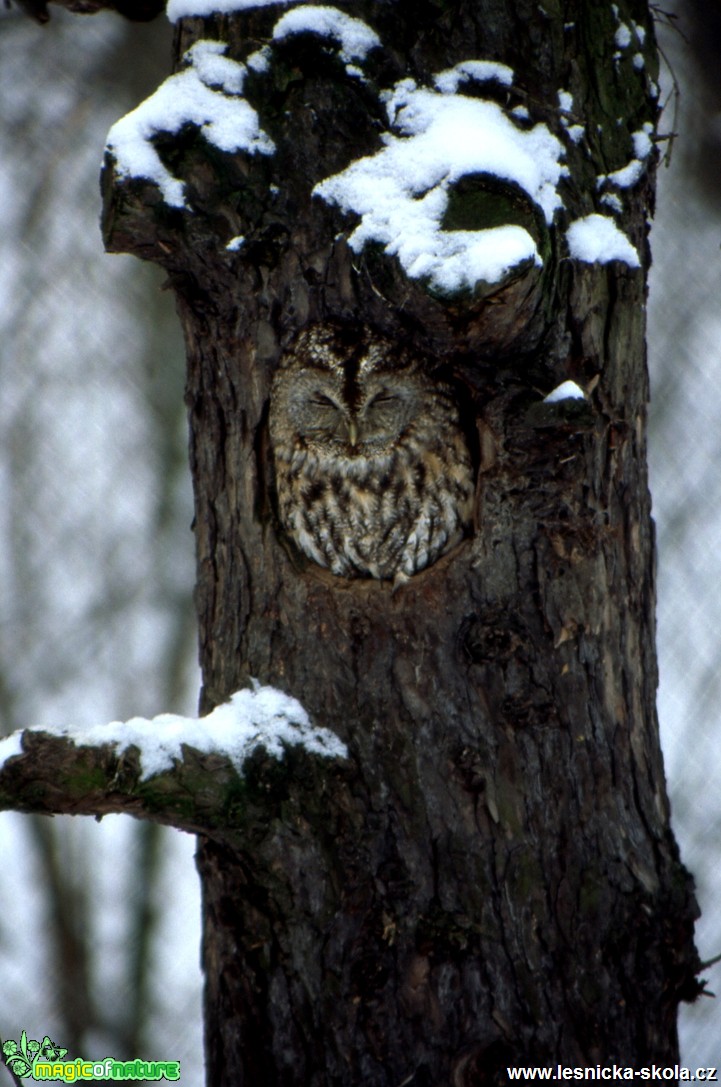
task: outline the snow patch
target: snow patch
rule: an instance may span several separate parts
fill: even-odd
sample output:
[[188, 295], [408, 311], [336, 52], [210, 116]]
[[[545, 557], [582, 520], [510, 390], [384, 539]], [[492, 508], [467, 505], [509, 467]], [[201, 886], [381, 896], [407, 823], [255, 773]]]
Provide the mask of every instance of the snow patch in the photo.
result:
[[184, 17], [208, 17], [216, 13], [226, 14], [274, 5], [285, 6], [298, 2], [298, 0], [168, 0], [166, 10], [167, 16], [170, 22], [174, 23]]
[[509, 87], [513, 84], [514, 73], [512, 69], [506, 65], [498, 62], [475, 60], [470, 60], [459, 63], [450, 69], [445, 70], [434, 77], [434, 84], [437, 90], [445, 94], [455, 94], [460, 84], [469, 79], [479, 83], [490, 82], [495, 82], [503, 86]]
[[257, 113], [241, 95], [247, 70], [244, 65], [225, 56], [227, 46], [220, 42], [203, 40], [194, 44], [184, 55], [185, 68], [167, 79], [145, 102], [114, 124], [108, 135], [107, 150], [114, 158], [118, 177], [147, 179], [158, 185], [166, 204], [183, 209], [186, 205], [183, 182], [173, 176], [161, 160], [153, 144], [153, 139], [163, 133], [177, 134], [186, 125], [196, 126], [208, 141], [222, 151], [272, 155], [275, 149], [269, 137], [261, 130]]
[[558, 100], [560, 115], [560, 121], [566, 133], [573, 143], [577, 144], [585, 137], [585, 127], [577, 123], [571, 123], [570, 117], [573, 110], [573, 98], [570, 92], [563, 90], [558, 90]]
[[[513, 268], [527, 261], [542, 264], [533, 239], [523, 227], [509, 225], [486, 230], [443, 230], [441, 225], [448, 205], [448, 190], [465, 175], [481, 173], [517, 184], [542, 211], [549, 224], [561, 203], [556, 187], [563, 170], [560, 164], [562, 145], [543, 123], [523, 132], [497, 103], [417, 86], [413, 80], [405, 79], [384, 95], [391, 131], [383, 134], [384, 147], [373, 155], [355, 161], [343, 171], [318, 183], [313, 194], [361, 219], [348, 241], [353, 251], [360, 252], [367, 243], [380, 243], [388, 254], [396, 256], [410, 278], [428, 278], [431, 287], [450, 294], [483, 281], [494, 284]], [[451, 78], [443, 81], [450, 88]]]
[[598, 188], [607, 183], [618, 188], [631, 188], [642, 178], [645, 167], [645, 161], [653, 150], [652, 135], [655, 129], [650, 122], [646, 122], [641, 128], [632, 134], [632, 139], [634, 150], [634, 157], [623, 167], [606, 175], [600, 175], [597, 180]]
[[368, 53], [381, 44], [378, 35], [363, 21], [348, 15], [334, 7], [307, 5], [288, 12], [274, 25], [273, 40], [280, 41], [297, 34], [311, 33], [321, 37], [330, 37], [340, 42], [340, 58], [348, 65], [353, 60], [364, 60]]
[[552, 390], [543, 400], [544, 403], [552, 403], [570, 399], [586, 399], [585, 394], [578, 384], [571, 380], [567, 380]]
[[607, 182], [619, 188], [631, 188], [639, 181], [643, 173], [643, 163], [638, 159], [634, 158], [625, 166], [607, 175], [603, 175], [599, 180], [601, 183]]
[[270, 65], [270, 49], [266, 46], [246, 57], [245, 63], [247, 68], [259, 74], [263, 74], [269, 71]]
[[225, 56], [227, 46], [222, 42], [203, 39], [198, 41], [186, 51], [183, 60], [194, 68], [200, 81], [208, 87], [217, 88], [229, 94], [237, 95], [242, 94], [246, 72], [245, 66]]
[[625, 23], [621, 22], [616, 31], [614, 38], [615, 45], [620, 49], [625, 49], [631, 44], [632, 38], [631, 30]]
[[558, 90], [558, 101], [560, 109], [565, 112], [571, 112], [573, 108], [573, 97], [570, 92], [563, 90]]
[[637, 158], [644, 159], [650, 154], [654, 146], [651, 137], [654, 130], [653, 126], [650, 122], [646, 122], [641, 129], [632, 134], [632, 139], [634, 146], [634, 151]]
[[[611, 5], [614, 17], [617, 23], [617, 27], [614, 37], [614, 43], [619, 51], [613, 56], [616, 61], [621, 60], [622, 52], [632, 47], [644, 46], [647, 32], [632, 19], [628, 25], [621, 20], [618, 5]], [[636, 51], [632, 57], [633, 67], [640, 72], [645, 66], [645, 59], [641, 52]]]
[[[272, 687], [264, 687], [254, 681], [254, 689], [237, 691], [230, 699], [199, 720], [166, 713], [150, 719], [137, 717], [126, 721], [79, 728], [68, 726], [40, 727], [32, 730], [66, 738], [79, 747], [109, 745], [122, 752], [134, 745], [140, 751], [141, 781], [172, 769], [175, 762], [182, 761], [184, 745], [205, 754], [213, 753], [229, 758], [240, 774], [247, 759], [261, 748], [273, 757], [282, 758], [287, 747], [299, 746], [316, 755], [334, 758], [347, 758], [347, 748], [331, 730], [313, 726], [306, 712], [297, 700]], [[22, 754], [20, 731], [0, 742], [0, 767], [7, 759]]]
[[614, 193], [604, 193], [600, 199], [602, 204], [608, 207], [617, 214], [622, 214], [623, 210], [623, 205], [621, 199]]
[[3, 764], [9, 759], [23, 754], [22, 743], [22, 731], [17, 731], [0, 740], [0, 768], [2, 768]]
[[606, 263], [618, 259], [633, 268], [641, 267], [637, 251], [626, 236], [611, 218], [597, 214], [591, 214], [572, 223], [566, 232], [570, 256], [586, 263]]

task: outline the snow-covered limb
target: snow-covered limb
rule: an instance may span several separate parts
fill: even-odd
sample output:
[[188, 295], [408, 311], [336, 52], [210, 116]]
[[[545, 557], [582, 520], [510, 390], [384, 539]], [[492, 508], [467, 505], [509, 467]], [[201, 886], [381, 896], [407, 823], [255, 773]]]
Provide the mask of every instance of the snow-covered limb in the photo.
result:
[[224, 827], [230, 798], [241, 790], [247, 761], [255, 757], [281, 761], [291, 749], [300, 750], [310, 764], [316, 756], [340, 761], [347, 757], [346, 747], [332, 731], [314, 726], [302, 706], [295, 699], [275, 689], [256, 684], [252, 690], [241, 690], [201, 720], [169, 714], [80, 728], [65, 726], [26, 729], [0, 741], [0, 808], [37, 812], [104, 815], [113, 812], [125, 812], [190, 830], [209, 832]]
[[274, 150], [273, 142], [260, 127], [257, 113], [242, 95], [247, 66], [225, 56], [226, 44], [204, 40], [196, 43], [184, 54], [185, 68], [167, 79], [146, 101], [115, 123], [108, 134], [107, 149], [115, 161], [115, 168], [119, 178], [138, 178], [156, 182], [168, 206], [185, 208], [184, 183], [173, 176], [163, 163], [153, 143], [154, 138], [163, 133], [178, 134], [186, 125], [196, 126], [208, 141], [223, 151], [270, 155]]
[[264, 687], [254, 682], [253, 690], [243, 689], [203, 718], [189, 718], [172, 714], [162, 714], [150, 719], [136, 717], [125, 721], [78, 728], [71, 726], [45, 726], [16, 732], [0, 742], [0, 770], [7, 759], [23, 754], [20, 738], [28, 732], [39, 732], [68, 739], [77, 747], [110, 745], [120, 755], [132, 746], [139, 750], [142, 781], [171, 769], [176, 761], [182, 760], [182, 747], [188, 747], [202, 753], [226, 756], [240, 774], [247, 758], [261, 747], [276, 758], [282, 758], [286, 747], [300, 746], [317, 755], [342, 758], [348, 756], [345, 746], [330, 730], [313, 727], [306, 712], [297, 700], [272, 687]]

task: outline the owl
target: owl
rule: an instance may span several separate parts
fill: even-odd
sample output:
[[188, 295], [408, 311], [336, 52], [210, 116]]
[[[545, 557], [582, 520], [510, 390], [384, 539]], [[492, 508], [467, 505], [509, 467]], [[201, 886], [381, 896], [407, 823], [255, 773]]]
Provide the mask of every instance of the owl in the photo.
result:
[[432, 380], [418, 359], [386, 339], [359, 327], [324, 324], [305, 329], [282, 361], [271, 388], [269, 428], [274, 461], [279, 520], [299, 551], [340, 577], [388, 579], [398, 583], [422, 570], [459, 542], [470, 525], [474, 487], [471, 459], [450, 387]]

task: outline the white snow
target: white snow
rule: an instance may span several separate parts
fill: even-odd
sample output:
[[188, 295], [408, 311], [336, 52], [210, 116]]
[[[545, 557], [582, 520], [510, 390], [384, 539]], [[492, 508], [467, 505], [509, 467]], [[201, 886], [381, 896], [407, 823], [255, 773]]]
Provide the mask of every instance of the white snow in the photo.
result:
[[18, 731], [0, 739], [0, 769], [6, 760], [22, 754], [22, 732]]
[[[620, 20], [618, 6], [612, 5], [613, 12], [618, 24], [614, 37], [614, 42], [619, 50], [625, 50], [634, 45], [644, 46], [646, 36], [645, 28], [639, 26], [635, 21], [631, 20], [630, 26]], [[642, 70], [645, 66], [645, 59], [642, 53], [636, 51], [631, 59], [635, 70]], [[614, 59], [619, 60], [622, 52], [615, 53]]]
[[642, 159], [647, 158], [653, 149], [653, 142], [651, 138], [653, 131], [653, 126], [650, 122], [646, 122], [641, 129], [632, 134], [632, 138], [634, 146], [634, 151], [637, 158]]
[[270, 50], [267, 46], [258, 50], [247, 57], [245, 63], [248, 68], [260, 74], [267, 72], [270, 66]]
[[585, 126], [578, 124], [566, 126], [566, 130], [571, 140], [575, 143], [579, 143], [585, 136]]
[[573, 98], [570, 92], [563, 90], [558, 90], [558, 102], [561, 115], [560, 119], [562, 126], [573, 143], [579, 143], [583, 138], [585, 134], [585, 127], [579, 123], [572, 124], [566, 114], [571, 114], [573, 110]]
[[544, 399], [543, 403], [551, 403], [569, 399], [586, 399], [585, 394], [578, 384], [571, 380], [567, 380], [552, 390]]
[[634, 157], [624, 166], [613, 172], [606, 175], [600, 175], [597, 181], [598, 187], [608, 183], [618, 188], [631, 188], [639, 181], [643, 174], [645, 167], [645, 160], [653, 149], [652, 135], [655, 127], [648, 121], [641, 128], [632, 134], [632, 139], [634, 150]]
[[614, 42], [619, 49], [625, 49], [630, 45], [632, 38], [631, 30], [625, 23], [621, 22], [616, 31], [614, 38]]
[[208, 87], [216, 87], [230, 94], [242, 94], [246, 71], [243, 65], [225, 56], [226, 44], [217, 41], [201, 39], [188, 49], [183, 58], [184, 62], [192, 65], [200, 81]]
[[603, 194], [600, 199], [602, 204], [604, 204], [617, 214], [621, 214], [623, 211], [623, 205], [621, 200], [616, 193], [613, 193], [608, 192]]
[[[212, 753], [227, 756], [240, 773], [247, 757], [262, 748], [275, 758], [283, 758], [285, 747], [302, 746], [311, 753], [324, 757], [345, 758], [348, 750], [333, 732], [312, 725], [306, 712], [297, 700], [272, 687], [265, 687], [255, 683], [253, 690], [243, 689], [202, 719], [188, 718], [172, 714], [162, 714], [151, 719], [136, 717], [127, 721], [77, 728], [70, 726], [41, 727], [39, 731], [66, 738], [78, 746], [112, 745], [121, 753], [133, 745], [140, 751], [142, 781], [171, 769], [174, 763], [182, 760], [182, 745], [206, 754]], [[16, 732], [0, 742], [0, 767], [8, 759], [23, 753], [20, 744], [22, 732]]]
[[195, 125], [207, 140], [222, 151], [272, 154], [275, 149], [271, 140], [260, 128], [257, 113], [241, 95], [247, 68], [225, 56], [227, 46], [221, 42], [199, 41], [185, 53], [184, 60], [188, 66], [166, 80], [147, 100], [113, 125], [108, 135], [107, 148], [114, 158], [118, 175], [123, 178], [143, 178], [157, 183], [167, 205], [181, 208], [186, 206], [183, 182], [173, 176], [162, 162], [151, 140], [162, 133], [178, 134], [185, 125]]
[[479, 83], [486, 82], [495, 82], [501, 85], [510, 87], [513, 83], [514, 73], [510, 67], [502, 63], [483, 60], [470, 60], [459, 63], [450, 69], [445, 70], [434, 77], [434, 85], [441, 93], [452, 94], [456, 92], [460, 84], [469, 79]]
[[518, 225], [475, 231], [448, 231], [441, 229], [450, 187], [466, 174], [484, 173], [518, 184], [542, 210], [548, 223], [562, 203], [555, 187], [561, 175], [561, 144], [542, 123], [522, 132], [497, 103], [421, 87], [408, 78], [385, 94], [387, 112], [393, 132], [384, 133], [382, 150], [354, 162], [342, 172], [319, 183], [313, 193], [361, 219], [348, 241], [357, 253], [369, 242], [381, 243], [389, 255], [396, 255], [410, 278], [428, 278], [433, 289], [451, 293], [482, 281], [493, 283], [522, 262], [542, 263], [532, 237]]
[[568, 229], [567, 238], [570, 256], [586, 263], [607, 263], [613, 260], [619, 260], [634, 268], [641, 267], [637, 251], [626, 236], [611, 218], [594, 213], [573, 222]]
[[299, 0], [168, 0], [166, 11], [168, 19], [173, 23], [184, 17], [206, 17], [216, 13], [229, 13], [274, 5], [281, 6], [286, 6]]
[[339, 41], [341, 58], [347, 65], [353, 60], [363, 60], [371, 50], [381, 44], [378, 35], [363, 21], [348, 15], [336, 8], [327, 6], [304, 5], [283, 15], [275, 25], [273, 32], [273, 40], [282, 40], [296, 34], [311, 33], [323, 37], [329, 37]]
[[625, 166], [609, 174], [598, 179], [601, 183], [606, 181], [620, 188], [629, 188], [634, 186], [640, 179], [643, 173], [643, 164], [639, 159], [635, 158], [629, 161]]

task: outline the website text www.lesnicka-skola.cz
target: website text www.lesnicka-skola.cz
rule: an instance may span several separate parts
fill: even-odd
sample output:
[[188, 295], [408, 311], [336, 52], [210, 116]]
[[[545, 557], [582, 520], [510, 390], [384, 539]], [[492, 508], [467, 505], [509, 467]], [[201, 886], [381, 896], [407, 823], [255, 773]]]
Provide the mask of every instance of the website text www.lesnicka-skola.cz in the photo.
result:
[[611, 1081], [625, 1080], [629, 1081], [718, 1083], [718, 1068], [709, 1066], [697, 1067], [651, 1065], [635, 1069], [622, 1065], [579, 1067], [560, 1065], [549, 1067], [506, 1067], [509, 1081], [525, 1082], [534, 1081], [569, 1081], [590, 1080]]

